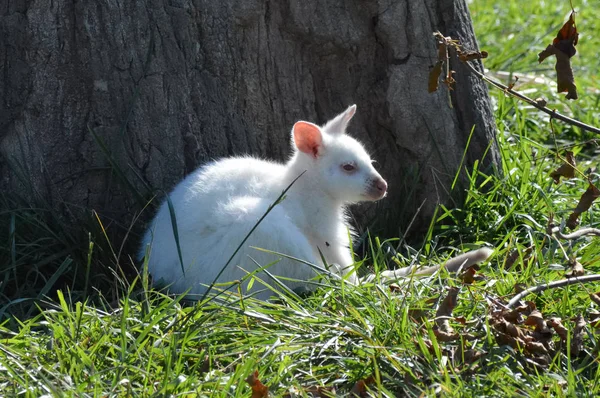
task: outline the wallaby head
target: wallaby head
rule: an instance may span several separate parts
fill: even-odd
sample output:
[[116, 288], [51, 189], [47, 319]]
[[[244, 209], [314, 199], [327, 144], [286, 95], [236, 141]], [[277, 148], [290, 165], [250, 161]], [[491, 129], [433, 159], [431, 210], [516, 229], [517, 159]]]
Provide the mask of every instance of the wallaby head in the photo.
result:
[[385, 196], [387, 191], [387, 183], [372, 166], [373, 162], [361, 143], [355, 139], [345, 134], [346, 128], [356, 111], [356, 105], [352, 105], [345, 111], [334, 118], [321, 127], [307, 121], [300, 121], [295, 124], [292, 130], [292, 140], [296, 151], [290, 162], [293, 169], [299, 172], [306, 170], [306, 178], [310, 180], [314, 187], [320, 189], [334, 200], [345, 203], [379, 200]]

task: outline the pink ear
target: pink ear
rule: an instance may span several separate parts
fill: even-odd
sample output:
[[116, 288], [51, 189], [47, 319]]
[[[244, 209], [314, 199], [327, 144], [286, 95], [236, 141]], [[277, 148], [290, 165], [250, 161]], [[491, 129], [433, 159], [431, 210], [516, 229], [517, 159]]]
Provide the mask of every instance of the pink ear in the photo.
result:
[[320, 151], [322, 143], [322, 135], [319, 127], [309, 122], [300, 121], [295, 123], [293, 130], [293, 136], [296, 147], [303, 152], [311, 155], [316, 158]]

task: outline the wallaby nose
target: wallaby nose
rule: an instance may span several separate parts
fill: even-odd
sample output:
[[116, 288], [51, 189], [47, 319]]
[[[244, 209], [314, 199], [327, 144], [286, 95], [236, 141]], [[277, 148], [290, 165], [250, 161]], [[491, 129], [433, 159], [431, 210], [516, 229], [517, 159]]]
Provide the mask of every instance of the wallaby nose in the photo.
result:
[[382, 194], [386, 192], [388, 187], [387, 183], [384, 179], [380, 178], [376, 181], [376, 187]]

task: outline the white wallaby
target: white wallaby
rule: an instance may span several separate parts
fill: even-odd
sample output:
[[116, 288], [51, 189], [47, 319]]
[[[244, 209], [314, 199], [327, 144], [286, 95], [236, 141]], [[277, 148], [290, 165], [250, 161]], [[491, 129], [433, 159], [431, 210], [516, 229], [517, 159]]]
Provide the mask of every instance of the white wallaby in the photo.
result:
[[[148, 267], [154, 281], [165, 283], [173, 293], [203, 294], [215, 279], [237, 247], [283, 191], [299, 176], [282, 201], [264, 218], [217, 280], [220, 289], [228, 287], [220, 283], [238, 281], [262, 266], [268, 266], [268, 271], [292, 290], [311, 288], [306, 282], [316, 276], [316, 269], [304, 263], [253, 248], [257, 247], [280, 253], [324, 267], [354, 284], [358, 283], [350, 250], [349, 228], [345, 213], [345, 206], [352, 203], [379, 200], [387, 194], [387, 183], [373, 167], [371, 158], [359, 142], [345, 133], [347, 125], [357, 109], [353, 105], [321, 127], [306, 121], [298, 121], [292, 128], [293, 155], [285, 165], [249, 157], [226, 158], [203, 166], [185, 178], [169, 195], [176, 217], [182, 263], [179, 257], [169, 206], [166, 201], [162, 204], [143, 239], [140, 257], [145, 257], [147, 245], [151, 245]], [[451, 268], [467, 267], [485, 260], [492, 251], [484, 248], [457, 257]], [[412, 267], [383, 273], [383, 280], [398, 279], [413, 272]], [[249, 290], [258, 290], [256, 297], [266, 299], [273, 293], [256, 281]], [[256, 276], [276, 287], [268, 275], [260, 271]], [[241, 285], [244, 293], [249, 291], [247, 281]], [[328, 264], [322, 264], [321, 253]]]

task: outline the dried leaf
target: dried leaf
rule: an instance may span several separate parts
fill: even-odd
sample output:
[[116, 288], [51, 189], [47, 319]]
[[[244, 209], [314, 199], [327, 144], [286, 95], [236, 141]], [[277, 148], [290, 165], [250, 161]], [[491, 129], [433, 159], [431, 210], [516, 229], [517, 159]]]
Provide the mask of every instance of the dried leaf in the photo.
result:
[[600, 312], [599, 312], [594, 311], [590, 312], [590, 322], [589, 320], [590, 325], [596, 329], [600, 328]]
[[531, 259], [531, 254], [533, 251], [533, 247], [529, 246], [521, 252], [517, 249], [512, 250], [506, 259], [504, 269], [510, 269], [521, 256], [523, 260], [523, 265], [525, 268]]
[[453, 77], [453, 74], [455, 74], [455, 71], [451, 70], [449, 70], [446, 77], [443, 82], [448, 88], [450, 90], [452, 90], [452, 85], [457, 82], [456, 81]]
[[464, 351], [463, 356], [462, 354], [464, 364], [471, 364], [480, 359], [482, 356], [487, 354], [487, 352], [485, 351], [478, 351], [474, 349], [469, 349]]
[[594, 200], [600, 197], [600, 190], [594, 185], [590, 183], [588, 188], [581, 197], [579, 202], [577, 206], [573, 212], [569, 217], [566, 224], [570, 229], [574, 229], [579, 224], [578, 219], [579, 215], [584, 212], [588, 210], [591, 206]]
[[397, 284], [396, 283], [392, 283], [388, 285], [389, 288], [391, 293], [401, 293], [402, 291], [401, 287]]
[[576, 29], [574, 18], [574, 13], [572, 12], [568, 21], [563, 26], [558, 33], [552, 44], [538, 54], [538, 61], [541, 62], [551, 55], [555, 55], [556, 59], [556, 63], [555, 67], [557, 74], [558, 92], [567, 92], [566, 99], [578, 99], [572, 68], [570, 64], [570, 59], [576, 52], [575, 47], [578, 41], [578, 33]]
[[531, 301], [525, 301], [525, 305], [527, 305], [529, 309], [530, 313], [531, 312], [537, 309], [535, 302]]
[[562, 324], [560, 318], [555, 317], [548, 319], [548, 325], [554, 329], [554, 331], [558, 334], [561, 339], [561, 340], [566, 341], [568, 337], [568, 332], [567, 328], [563, 325]]
[[507, 345], [515, 349], [520, 350], [525, 346], [525, 342], [524, 341], [511, 336], [507, 334], [497, 333], [496, 332], [495, 336], [497, 344], [501, 346], [503, 345]]
[[445, 41], [443, 40], [438, 39], [438, 61], [441, 62], [446, 62], [448, 59], [448, 47]]
[[583, 341], [586, 323], [586, 322], [582, 315], [579, 315], [575, 321], [576, 325], [573, 331], [573, 335], [571, 341], [571, 356], [576, 357], [580, 354], [583, 349]]
[[542, 315], [540, 311], [536, 309], [531, 312], [527, 318], [524, 324], [530, 326], [535, 326], [536, 329], [540, 329], [544, 327], [545, 327], [545, 322]]
[[526, 335], [525, 331], [516, 325], [501, 318], [496, 318], [492, 324], [494, 328], [498, 333], [498, 335], [504, 335], [515, 338], [520, 339], [525, 339]]
[[467, 52], [461, 51], [459, 54], [459, 59], [464, 62], [480, 59], [483, 59], [488, 57], [488, 53], [485, 51], [477, 52], [479, 51], [471, 51]]
[[600, 305], [600, 292], [596, 292], [598, 293], [590, 293], [590, 297], [592, 301], [596, 303], [598, 305]]
[[428, 92], [430, 93], [435, 92], [438, 88], [439, 76], [440, 78], [442, 71], [443, 63], [442, 61], [438, 61], [433, 67], [430, 71], [429, 75], [428, 86]]
[[533, 341], [527, 341], [525, 345], [525, 349], [529, 352], [533, 354], [547, 354], [548, 352], [545, 346], [541, 343]]
[[268, 387], [262, 384], [258, 377], [258, 370], [255, 370], [255, 372], [251, 374], [246, 378], [246, 382], [251, 386], [252, 392], [251, 398], [267, 398], [269, 395], [268, 391]]
[[539, 97], [535, 99], [536, 104], [541, 107], [546, 107], [547, 103], [547, 101], [543, 98]]
[[453, 309], [454, 309], [457, 303], [457, 297], [459, 292], [459, 288], [455, 287], [450, 287], [448, 293], [438, 308], [436, 313], [436, 317], [451, 317]]
[[575, 175], [575, 170], [576, 162], [572, 151], [566, 151], [566, 162], [562, 164], [559, 168], [550, 173], [550, 177], [553, 178], [555, 183], [558, 184], [561, 176], [567, 179], [573, 178]]
[[471, 267], [464, 271], [460, 276], [462, 280], [463, 284], [469, 284], [469, 285], [473, 283], [475, 279], [476, 269], [475, 267]]
[[433, 330], [434, 334], [438, 340], [439, 341], [446, 342], [455, 341], [460, 339], [460, 335], [456, 332], [449, 326], [450, 330], [448, 331], [443, 330], [440, 328], [436, 328]]
[[413, 308], [408, 310], [408, 317], [415, 322], [419, 324], [423, 323], [426, 319], [429, 319], [429, 311], [426, 309], [417, 308]]
[[563, 52], [571, 57], [576, 54], [576, 50], [574, 46], [576, 46], [578, 42], [578, 33], [575, 24], [574, 15], [574, 11], [570, 15], [569, 19], [558, 32], [557, 37], [553, 40], [553, 44], [561, 49]]
[[[451, 287], [448, 292], [446, 296], [439, 306], [436, 312], [436, 316], [435, 320], [437, 328], [434, 332], [439, 331], [440, 336], [442, 336], [442, 339], [447, 338], [451, 338], [448, 336], [454, 336], [454, 330], [449, 323], [449, 319], [451, 318], [453, 309], [455, 308], [457, 301], [457, 297], [459, 292], [459, 288], [455, 287]], [[449, 341], [447, 340], [441, 340], [444, 341]]]
[[513, 288], [513, 289], [516, 295], [528, 289], [528, 285], [527, 285], [524, 283], [516, 283]]
[[518, 324], [523, 322], [523, 312], [529, 312], [529, 308], [525, 305], [522, 305], [517, 307], [510, 311], [503, 311], [502, 316], [505, 320], [509, 322]]
[[367, 386], [371, 384], [375, 381], [374, 377], [372, 375], [368, 377], [368, 378], [357, 381], [353, 387], [350, 393], [351, 396], [357, 396], [361, 398], [369, 396], [367, 394]]
[[584, 275], [585, 272], [582, 264], [576, 260], [574, 259], [570, 261], [569, 266], [571, 267], [566, 273], [565, 271], [565, 275], [567, 278], [578, 277]]
[[577, 212], [582, 213], [588, 210], [591, 206], [594, 200], [600, 197], [600, 190], [591, 183], [588, 188], [582, 196], [575, 210]]
[[579, 220], [578, 220], [580, 213], [574, 212], [571, 214], [570, 214], [566, 222], [566, 226], [571, 229], [573, 230], [574, 229], [579, 225]]

